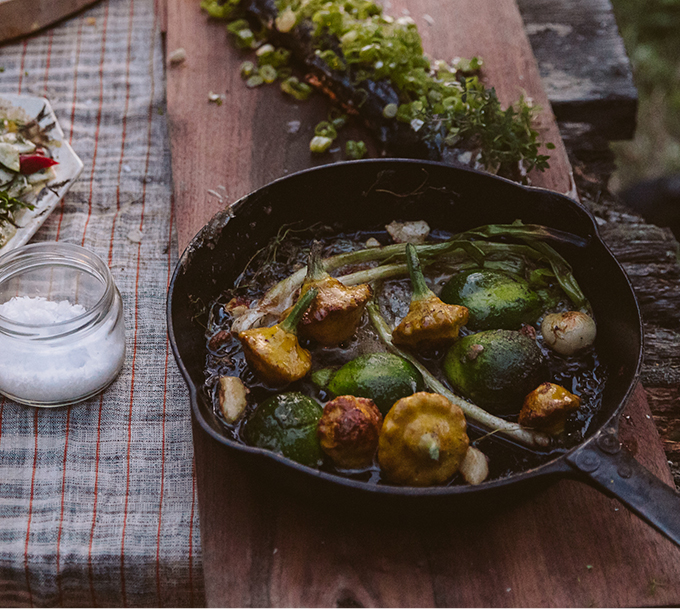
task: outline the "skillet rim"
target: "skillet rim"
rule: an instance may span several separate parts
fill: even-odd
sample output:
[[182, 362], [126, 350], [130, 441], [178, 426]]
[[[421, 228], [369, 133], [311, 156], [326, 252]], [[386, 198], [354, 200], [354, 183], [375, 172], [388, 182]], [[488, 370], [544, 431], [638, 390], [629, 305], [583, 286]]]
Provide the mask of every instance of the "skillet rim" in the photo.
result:
[[[252, 191], [217, 213], [196, 233], [179, 257], [168, 288], [166, 304], [167, 330], [173, 354], [189, 391], [192, 412], [201, 429], [223, 446], [263, 463], [272, 462], [278, 467], [294, 470], [304, 477], [311, 477], [321, 482], [348, 488], [373, 496], [433, 498], [447, 498], [463, 496], [485, 491], [492, 491], [543, 477], [554, 475], [578, 477], [578, 473], [567, 461], [568, 456], [573, 457], [606, 430], [617, 429], [619, 418], [638, 382], [643, 360], [644, 333], [639, 303], [628, 275], [602, 238], [595, 217], [582, 203], [564, 194], [545, 188], [519, 184], [508, 179], [470, 168], [456, 167], [435, 161], [404, 158], [381, 158], [334, 162], [300, 170], [278, 178]], [[625, 283], [632, 299], [637, 326], [638, 347], [635, 367], [627, 386], [618, 404], [600, 425], [595, 428], [585, 439], [567, 451], [540, 465], [515, 474], [474, 485], [458, 485], [419, 487], [369, 483], [352, 479], [303, 465], [268, 450], [236, 442], [217, 432], [203, 416], [199, 403], [199, 390], [194, 384], [181, 356], [174, 331], [172, 307], [175, 282], [186, 266], [190, 265], [194, 253], [211, 241], [205, 237], [218, 235], [249, 199], [279, 183], [338, 166], [396, 164], [403, 163], [422, 166], [443, 167], [466, 173], [476, 174], [485, 180], [502, 182], [529, 193], [545, 194], [562, 199], [566, 205], [574, 207], [588, 219], [593, 238], [612, 260]]]

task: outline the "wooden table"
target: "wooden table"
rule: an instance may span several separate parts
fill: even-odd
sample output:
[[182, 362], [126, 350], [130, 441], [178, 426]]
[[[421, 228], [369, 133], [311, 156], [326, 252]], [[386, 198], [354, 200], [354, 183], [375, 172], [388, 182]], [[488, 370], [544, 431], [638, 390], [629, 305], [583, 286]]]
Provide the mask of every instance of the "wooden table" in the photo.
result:
[[[431, 525], [423, 518], [377, 526], [355, 514], [327, 514], [298, 498], [277, 494], [253, 479], [228, 457], [217, 443], [195, 429], [195, 445], [207, 599], [215, 606], [518, 606], [653, 605], [676, 604], [680, 598], [680, 551], [613, 501], [580, 484], [562, 481], [519, 506], [488, 516]], [[222, 25], [206, 23], [193, 0], [168, 0], [167, 51], [183, 47], [188, 61], [168, 72], [168, 109], [172, 141], [175, 205], [181, 248], [215, 211], [255, 188], [290, 171], [333, 159], [311, 159], [307, 150], [310, 130], [328, 111], [321, 99], [301, 106], [282, 99], [275, 90], [245, 90], [237, 71], [242, 58], [226, 45]], [[409, 10], [419, 24], [426, 48], [438, 56], [481, 54], [485, 59], [487, 74], [505, 102], [515, 99], [521, 87], [547, 109], [546, 97], [515, 1], [457, 0], [446, 5], [432, 0], [391, 2], [391, 11]], [[642, 388], [638, 388], [622, 425], [629, 447], [638, 449], [636, 458], [672, 482]], [[541, 128], [558, 146], [550, 171], [540, 178], [544, 185], [564, 192], [571, 188], [571, 168], [552, 115], [544, 113]], [[302, 120], [300, 134], [289, 134], [281, 127], [294, 120]], [[209, 90], [225, 96], [222, 106], [207, 103]], [[588, 186], [588, 167], [576, 166], [578, 180]]]

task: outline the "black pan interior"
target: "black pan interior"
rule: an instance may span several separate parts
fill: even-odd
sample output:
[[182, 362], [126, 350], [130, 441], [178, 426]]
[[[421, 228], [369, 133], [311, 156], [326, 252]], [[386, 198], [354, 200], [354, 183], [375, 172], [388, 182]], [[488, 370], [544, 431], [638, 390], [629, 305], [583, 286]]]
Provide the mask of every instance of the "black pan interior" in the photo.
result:
[[[329, 165], [292, 175], [262, 188], [236, 203], [231, 213], [219, 213], [195, 238], [180, 259], [170, 287], [168, 303], [169, 329], [173, 349], [194, 397], [194, 412], [203, 428], [226, 446], [262, 457], [261, 451], [239, 446], [224, 437], [220, 423], [213, 414], [210, 401], [202, 390], [206, 349], [200, 315], [203, 307], [218, 297], [225, 287], [230, 286], [255, 252], [264, 246], [284, 224], [299, 221], [308, 226], [320, 222], [341, 231], [379, 229], [393, 220], [425, 220], [434, 228], [456, 232], [491, 223], [510, 223], [516, 220], [550, 226], [583, 237], [583, 245], [552, 244], [572, 265], [576, 277], [593, 306], [598, 324], [597, 350], [609, 371], [602, 410], [589, 430], [592, 434], [616, 417], [631, 389], [639, 369], [641, 349], [641, 327], [638, 307], [631, 287], [622, 269], [599, 238], [593, 218], [581, 205], [566, 197], [545, 190], [528, 188], [484, 174], [435, 163], [405, 160], [372, 160]], [[343, 485], [346, 480], [299, 466], [281, 458], [268, 456], [269, 461], [284, 463], [286, 467]], [[461, 486], [422, 491], [417, 493], [454, 494], [461, 490]], [[522, 476], [530, 477], [552, 469], [548, 464]], [[484, 485], [493, 486], [506, 483], [492, 482]], [[400, 488], [389, 487], [398, 494]]]

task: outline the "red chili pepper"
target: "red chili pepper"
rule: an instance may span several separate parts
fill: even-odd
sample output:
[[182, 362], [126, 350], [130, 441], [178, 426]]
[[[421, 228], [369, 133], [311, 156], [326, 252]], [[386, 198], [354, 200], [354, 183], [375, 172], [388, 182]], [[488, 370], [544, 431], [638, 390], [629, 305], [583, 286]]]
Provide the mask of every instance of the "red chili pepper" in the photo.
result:
[[20, 174], [29, 175], [57, 164], [59, 163], [51, 158], [42, 155], [34, 154], [28, 154], [24, 155], [20, 155]]

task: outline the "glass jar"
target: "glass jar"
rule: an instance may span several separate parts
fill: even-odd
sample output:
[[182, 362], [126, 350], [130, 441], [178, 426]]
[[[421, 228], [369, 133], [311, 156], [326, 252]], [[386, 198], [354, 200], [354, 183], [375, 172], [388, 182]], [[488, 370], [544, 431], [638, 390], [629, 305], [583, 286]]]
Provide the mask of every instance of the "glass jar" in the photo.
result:
[[32, 244], [15, 249], [0, 257], [0, 393], [17, 402], [31, 406], [54, 407], [78, 403], [94, 396], [113, 382], [123, 366], [125, 354], [125, 334], [122, 300], [107, 265], [93, 253], [79, 246], [57, 242]]

